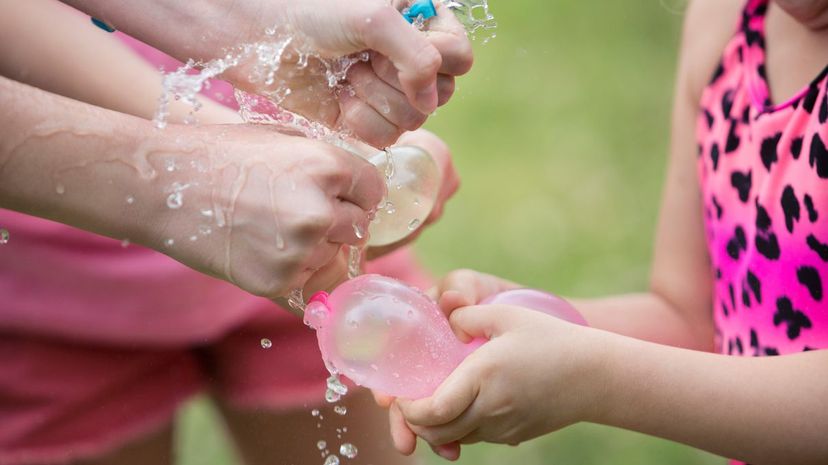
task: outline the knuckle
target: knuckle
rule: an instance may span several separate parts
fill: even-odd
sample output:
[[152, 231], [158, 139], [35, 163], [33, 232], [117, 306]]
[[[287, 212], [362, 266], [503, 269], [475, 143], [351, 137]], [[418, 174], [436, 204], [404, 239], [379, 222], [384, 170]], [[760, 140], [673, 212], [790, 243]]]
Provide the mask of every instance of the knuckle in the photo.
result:
[[423, 75], [436, 75], [442, 64], [442, 57], [438, 50], [428, 42], [417, 52], [417, 68]]
[[459, 42], [452, 58], [453, 64], [452, 68], [453, 74], [458, 76], [463, 75], [469, 72], [473, 66], [474, 58], [471, 42], [464, 36]]

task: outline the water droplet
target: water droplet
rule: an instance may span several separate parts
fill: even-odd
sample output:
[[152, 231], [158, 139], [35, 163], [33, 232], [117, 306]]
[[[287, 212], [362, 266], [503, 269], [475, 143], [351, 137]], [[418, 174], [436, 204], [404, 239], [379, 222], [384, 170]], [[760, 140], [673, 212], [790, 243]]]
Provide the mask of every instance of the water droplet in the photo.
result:
[[167, 247], [172, 247], [174, 244], [174, 239], [170, 238], [169, 238], [164, 241], [164, 245]]
[[131, 241], [127, 238], [126, 238], [121, 241], [121, 247], [126, 248], [130, 245]]
[[270, 349], [272, 346], [272, 342], [270, 339], [266, 338], [262, 338], [260, 342], [262, 348], [265, 349]]
[[[331, 375], [327, 380], [327, 386], [326, 399], [329, 402], [334, 402], [338, 401], [340, 397], [346, 395], [348, 392], [348, 388], [341, 381], [337, 375]], [[336, 400], [328, 400], [334, 398]]]
[[191, 242], [195, 242], [198, 238], [198, 236], [196, 235], [191, 235], [189, 238], [189, 239]]
[[419, 219], [414, 219], [410, 221], [408, 225], [408, 229], [411, 231], [413, 231], [415, 230], [420, 226], [421, 222]]
[[324, 450], [327, 446], [327, 445], [326, 441], [322, 440], [321, 440], [317, 442], [317, 448], [320, 450]]
[[353, 225], [354, 232], [357, 239], [361, 239], [364, 237], [364, 233], [359, 226], [355, 222]]
[[211, 234], [212, 230], [210, 226], [206, 225], [200, 225], [198, 229], [199, 229], [199, 234], [203, 235], [201, 236], [206, 236]]
[[314, 409], [311, 411], [311, 415], [315, 417], [318, 417], [320, 415], [320, 411], [318, 409]]
[[172, 193], [168, 196], [166, 201], [168, 208], [173, 209], [178, 209], [182, 207], [183, 203], [183, 196], [180, 190]]
[[350, 443], [345, 443], [340, 446], [339, 451], [341, 455], [350, 459], [355, 458], [358, 454], [357, 447]]
[[341, 399], [341, 395], [340, 395], [330, 389], [326, 391], [325, 396], [325, 400], [329, 403], [333, 403], [337, 402]]
[[334, 407], [334, 411], [339, 415], [346, 415], [347, 413], [347, 407], [338, 405]]
[[396, 208], [392, 201], [387, 201], [385, 204], [385, 210], [387, 214], [393, 214], [396, 212]]
[[10, 235], [7, 229], [0, 228], [0, 245], [4, 245], [8, 243], [10, 238]]
[[65, 192], [65, 186], [62, 184], [59, 183], [55, 186], [55, 190], [58, 195], [63, 195]]
[[338, 456], [332, 454], [327, 457], [324, 463], [324, 465], [338, 465], [340, 464], [340, 460]]
[[134, 204], [135, 200], [136, 199], [132, 196], [127, 196], [126, 199], [126, 203], [132, 205], [130, 204]]
[[176, 163], [174, 159], [170, 158], [171, 159], [166, 159], [164, 163], [166, 171], [171, 172], [175, 171], [176, 169]]
[[202, 216], [209, 217], [213, 217], [214, 213], [212, 209], [205, 208], [200, 211], [200, 212]]

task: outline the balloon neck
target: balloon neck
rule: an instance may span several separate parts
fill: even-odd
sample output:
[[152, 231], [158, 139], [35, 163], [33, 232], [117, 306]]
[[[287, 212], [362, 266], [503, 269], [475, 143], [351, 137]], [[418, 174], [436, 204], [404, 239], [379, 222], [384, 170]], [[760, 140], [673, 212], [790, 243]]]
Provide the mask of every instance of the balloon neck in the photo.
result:
[[329, 317], [331, 310], [328, 305], [329, 293], [321, 291], [313, 295], [310, 299], [306, 307], [304, 315], [304, 323], [316, 330], [320, 330]]

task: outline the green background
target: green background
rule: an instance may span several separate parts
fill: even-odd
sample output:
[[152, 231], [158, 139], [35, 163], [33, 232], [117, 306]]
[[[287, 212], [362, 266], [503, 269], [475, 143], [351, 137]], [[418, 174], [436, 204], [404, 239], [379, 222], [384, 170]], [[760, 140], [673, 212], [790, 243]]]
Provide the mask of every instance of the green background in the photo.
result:
[[[424, 263], [438, 275], [462, 266], [501, 275], [517, 282], [570, 296], [590, 297], [645, 289], [666, 155], [674, 69], [684, 5], [681, 0], [643, 1], [591, 1], [495, 0], [491, 8], [498, 22], [497, 37], [486, 44], [475, 41], [476, 64], [471, 73], [458, 81], [456, 96], [426, 125], [450, 143], [463, 184], [441, 221], [424, 234], [416, 246]], [[517, 448], [483, 445], [466, 448], [460, 464], [721, 464], [723, 460], [673, 443], [595, 425], [577, 425]], [[191, 403], [182, 416], [181, 457], [185, 465], [232, 463], [231, 453], [205, 399]], [[430, 464], [442, 463], [429, 454], [422, 454]]]

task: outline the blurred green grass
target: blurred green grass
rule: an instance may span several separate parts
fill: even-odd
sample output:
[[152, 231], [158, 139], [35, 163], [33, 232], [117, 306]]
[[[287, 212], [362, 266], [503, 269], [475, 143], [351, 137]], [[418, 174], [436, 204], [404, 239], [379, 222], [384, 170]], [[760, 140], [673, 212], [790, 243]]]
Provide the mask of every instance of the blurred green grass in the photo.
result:
[[[448, 206], [444, 218], [423, 236], [416, 247], [424, 263], [438, 275], [462, 266], [494, 273], [524, 284], [571, 296], [589, 297], [644, 289], [647, 283], [649, 260], [667, 147], [671, 95], [681, 19], [682, 0], [607, 2], [520, 0], [493, 0], [492, 10], [499, 24], [496, 38], [485, 45], [475, 42], [476, 64], [470, 75], [459, 80], [454, 99], [426, 125], [450, 143], [464, 186]], [[651, 464], [694, 465], [723, 463], [721, 459], [673, 443], [595, 425], [578, 425], [515, 448], [485, 445], [466, 448], [461, 465], [511, 464]], [[182, 416], [181, 461], [186, 465], [233, 464], [233, 456], [209, 406], [203, 399], [192, 404]], [[442, 461], [424, 453], [427, 463], [438, 464]]]

